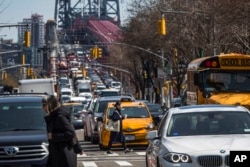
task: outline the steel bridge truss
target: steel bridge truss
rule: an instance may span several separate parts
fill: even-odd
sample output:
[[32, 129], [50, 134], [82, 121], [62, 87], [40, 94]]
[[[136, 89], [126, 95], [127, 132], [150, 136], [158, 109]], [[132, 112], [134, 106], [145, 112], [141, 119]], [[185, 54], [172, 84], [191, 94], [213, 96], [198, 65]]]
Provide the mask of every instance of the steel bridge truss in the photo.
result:
[[63, 29], [71, 29], [74, 23], [77, 19], [86, 20], [94, 18], [97, 19], [103, 19], [112, 20], [117, 22], [117, 25], [120, 25], [120, 9], [119, 0], [56, 0], [55, 3], [55, 13], [54, 18], [58, 25], [58, 28]]

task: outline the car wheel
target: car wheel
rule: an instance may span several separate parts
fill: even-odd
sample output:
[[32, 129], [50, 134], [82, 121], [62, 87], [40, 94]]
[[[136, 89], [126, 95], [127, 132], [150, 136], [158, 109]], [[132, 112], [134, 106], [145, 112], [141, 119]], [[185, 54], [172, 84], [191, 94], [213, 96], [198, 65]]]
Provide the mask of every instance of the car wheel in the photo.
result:
[[149, 167], [147, 156], [146, 154], [145, 158], [146, 162], [146, 167]]
[[162, 167], [159, 162], [159, 159], [157, 159], [157, 167]]
[[100, 150], [104, 150], [103, 147], [103, 146], [100, 142], [99, 145]]
[[108, 148], [99, 143], [99, 146], [100, 150], [106, 151], [107, 149]]
[[91, 136], [91, 143], [93, 144], [97, 144], [98, 143], [97, 138], [96, 140], [94, 136]]
[[84, 140], [86, 141], [90, 141], [90, 137], [87, 135], [87, 131], [85, 127], [84, 129]]

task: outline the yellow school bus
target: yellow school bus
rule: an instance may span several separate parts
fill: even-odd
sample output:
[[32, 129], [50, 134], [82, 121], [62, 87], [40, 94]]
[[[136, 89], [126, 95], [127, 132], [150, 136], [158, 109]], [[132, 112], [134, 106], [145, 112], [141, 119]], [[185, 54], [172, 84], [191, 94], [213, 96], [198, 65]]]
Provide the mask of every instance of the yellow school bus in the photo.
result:
[[219, 104], [238, 105], [242, 105], [250, 109], [250, 55], [247, 55], [235, 53], [230, 53], [228, 54], [222, 54], [215, 56], [198, 58], [190, 62], [187, 69], [187, 105], [200, 104]]

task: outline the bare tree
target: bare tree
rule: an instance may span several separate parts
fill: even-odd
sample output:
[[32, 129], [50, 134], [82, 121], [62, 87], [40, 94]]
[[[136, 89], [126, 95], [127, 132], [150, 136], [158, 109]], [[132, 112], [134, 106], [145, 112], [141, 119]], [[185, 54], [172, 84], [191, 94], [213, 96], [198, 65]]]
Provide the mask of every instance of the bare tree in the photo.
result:
[[[119, 42], [128, 44], [132, 46], [137, 46], [158, 54], [164, 53], [165, 64], [174, 63], [174, 57], [173, 48], [177, 51], [178, 60], [187, 63], [196, 58], [204, 56], [211, 56], [222, 53], [237, 52], [249, 53], [250, 27], [250, 6], [248, 0], [235, 1], [229, 0], [213, 0], [211, 1], [203, 0], [134, 0], [130, 5], [129, 9], [130, 15], [129, 21], [124, 30], [124, 38]], [[123, 49], [123, 60], [130, 62], [131, 66], [123, 67], [130, 70], [134, 75], [133, 81], [137, 91], [143, 92], [145, 87], [143, 71], [147, 71], [147, 82], [150, 82], [150, 86], [155, 87], [153, 79], [157, 77], [157, 69], [160, 67], [166, 69], [162, 67], [162, 60], [154, 55], [144, 51], [127, 47], [125, 51]], [[167, 23], [167, 35], [163, 36], [159, 34], [157, 24], [163, 13]], [[179, 89], [184, 79], [178, 68], [174, 68], [172, 77], [176, 75], [178, 81], [176, 85]]]

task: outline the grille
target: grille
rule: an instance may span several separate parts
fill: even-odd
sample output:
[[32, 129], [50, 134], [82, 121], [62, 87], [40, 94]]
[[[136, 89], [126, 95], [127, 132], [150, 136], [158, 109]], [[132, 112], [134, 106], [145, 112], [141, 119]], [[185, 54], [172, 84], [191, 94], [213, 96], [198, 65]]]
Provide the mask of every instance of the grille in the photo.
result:
[[200, 166], [205, 167], [218, 167], [222, 165], [223, 161], [222, 162], [222, 158], [221, 156], [213, 155], [205, 155], [207, 156], [202, 156], [198, 157], [198, 164], [199, 162]]
[[[7, 147], [0, 147], [0, 162], [10, 162], [8, 161], [15, 162], [25, 161], [34, 160], [41, 160], [48, 156], [48, 152], [47, 148], [43, 145], [33, 145], [31, 146], [14, 146], [19, 148], [19, 151], [14, 155], [7, 155], [7, 153], [3, 149]], [[11, 147], [10, 145], [9, 147]]]
[[228, 166], [229, 166], [230, 162], [230, 156], [228, 154], [225, 158], [225, 165]]

